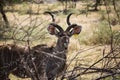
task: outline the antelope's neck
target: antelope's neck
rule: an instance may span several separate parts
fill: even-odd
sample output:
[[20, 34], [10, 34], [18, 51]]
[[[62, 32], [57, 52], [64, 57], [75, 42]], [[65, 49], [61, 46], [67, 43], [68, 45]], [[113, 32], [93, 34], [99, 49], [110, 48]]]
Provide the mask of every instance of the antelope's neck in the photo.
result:
[[61, 46], [61, 43], [57, 42], [56, 46], [54, 47], [54, 51], [62, 53], [67, 53], [68, 51], [68, 49], [65, 49], [64, 46]]
[[[54, 47], [54, 49], [53, 49], [53, 53], [55, 56], [57, 56], [63, 59], [66, 60], [67, 57], [66, 57], [66, 53], [69, 51], [62, 48], [61, 47], [56, 45], [56, 47]], [[62, 61], [62, 62], [65, 62], [65, 61]], [[58, 60], [59, 61], [59, 60]], [[61, 60], [60, 61], [61, 61]]]

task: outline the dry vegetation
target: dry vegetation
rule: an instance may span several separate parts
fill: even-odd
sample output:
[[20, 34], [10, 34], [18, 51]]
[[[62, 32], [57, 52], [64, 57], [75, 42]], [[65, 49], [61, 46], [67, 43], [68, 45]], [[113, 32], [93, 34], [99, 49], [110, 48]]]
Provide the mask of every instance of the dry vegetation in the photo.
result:
[[[76, 67], [74, 66], [87, 67], [93, 64], [104, 56], [108, 53], [110, 52], [110, 47], [109, 43], [111, 42], [108, 42], [110, 38], [109, 27], [107, 20], [107, 15], [105, 11], [105, 6], [102, 6], [98, 7], [102, 10], [95, 12], [84, 12], [84, 11], [86, 8], [85, 3], [83, 3], [79, 2], [78, 4], [77, 2], [76, 10], [72, 9], [71, 8], [69, 12], [73, 12], [77, 13], [73, 15], [71, 17], [71, 23], [76, 23], [82, 25], [82, 31], [80, 35], [76, 36], [76, 35], [72, 37], [70, 42], [68, 55], [67, 64], [69, 65], [67, 71], [73, 70]], [[64, 27], [64, 30], [67, 26], [66, 21], [66, 16], [68, 15], [63, 14], [63, 12], [58, 12], [64, 10], [63, 9], [63, 7], [61, 3], [47, 4], [42, 4], [26, 3], [26, 2], [22, 4], [15, 4], [11, 6], [7, 6], [4, 8], [8, 11], [6, 13], [10, 23], [11, 23], [11, 28], [7, 31], [4, 32], [4, 34], [5, 38], [9, 38], [6, 40], [2, 40], [1, 39], [0, 44], [15, 43], [26, 46], [27, 44], [28, 43], [26, 42], [29, 38], [30, 42], [31, 47], [32, 46], [38, 44], [45, 43], [51, 46], [51, 45], [55, 45], [56, 38], [54, 36], [50, 36], [47, 32], [46, 27], [47, 29], [47, 24], [51, 22], [51, 17], [48, 16], [43, 14], [45, 11], [49, 11], [56, 12], [56, 22], [63, 27]], [[83, 76], [78, 77], [78, 80], [93, 80], [103, 74], [97, 73], [99, 74], [87, 74], [87, 78], [86, 75], [81, 75]], [[115, 25], [112, 25], [112, 30], [115, 32], [119, 32], [120, 35], [120, 25], [118, 24]], [[99, 68], [103, 67], [104, 60], [98, 63], [99, 64], [94, 65], [94, 68], [98, 67]], [[111, 6], [111, 10], [112, 10], [110, 14], [112, 18], [113, 20], [114, 18], [114, 13], [115, 13], [112, 7]], [[17, 78], [12, 75], [10, 75], [10, 78], [13, 80], [22, 80]], [[77, 73], [84, 71], [81, 69], [75, 72], [74, 70], [73, 74], [77, 72], [79, 72]], [[120, 36], [118, 36], [119, 37], [120, 39]], [[13, 36], [14, 34], [14, 38]]]

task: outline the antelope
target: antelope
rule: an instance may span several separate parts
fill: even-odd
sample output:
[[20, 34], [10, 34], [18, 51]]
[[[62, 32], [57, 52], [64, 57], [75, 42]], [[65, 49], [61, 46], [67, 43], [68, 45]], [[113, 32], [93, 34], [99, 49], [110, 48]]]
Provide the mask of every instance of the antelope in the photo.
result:
[[[33, 47], [29, 50], [29, 49], [22, 48], [16, 45], [5, 45], [0, 46], [0, 80], [9, 80], [8, 75], [11, 73], [19, 77], [23, 78], [28, 77], [32, 78], [32, 80], [54, 80], [58, 75], [64, 71], [66, 64], [66, 54], [68, 51], [69, 40], [71, 36], [75, 34], [79, 34], [81, 31], [82, 27], [79, 25], [75, 24], [71, 24], [69, 20], [72, 13], [67, 16], [67, 22], [68, 26], [66, 30], [63, 30], [63, 28], [57, 24], [55, 23], [55, 19], [53, 14], [50, 12], [45, 12], [51, 15], [52, 19], [52, 23], [49, 24], [47, 29], [49, 33], [49, 34], [54, 35], [58, 38], [57, 41], [56, 46], [53, 46], [49, 47], [45, 44], [43, 44], [37, 45]], [[9, 64], [12, 60], [12, 62], [9, 66]], [[32, 74], [33, 73], [35, 74]]]

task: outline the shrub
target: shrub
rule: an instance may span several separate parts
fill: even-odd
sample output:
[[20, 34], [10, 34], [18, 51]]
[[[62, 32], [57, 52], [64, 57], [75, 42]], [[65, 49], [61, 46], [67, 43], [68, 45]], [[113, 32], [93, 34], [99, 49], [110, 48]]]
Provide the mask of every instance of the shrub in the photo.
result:
[[90, 41], [94, 44], [110, 44], [111, 39], [110, 41], [111, 37], [111, 31], [107, 23], [105, 22], [100, 22], [102, 23], [98, 23], [100, 24], [94, 28], [93, 31], [93, 35], [90, 39]]
[[81, 33], [80, 42], [86, 45], [91, 45], [104, 44], [110, 44], [111, 40], [111, 31], [109, 26], [107, 22], [105, 21], [101, 21], [103, 22], [98, 23], [100, 24], [94, 25], [95, 26], [90, 29], [93, 31], [88, 32], [90, 31], [84, 32], [84, 31]]

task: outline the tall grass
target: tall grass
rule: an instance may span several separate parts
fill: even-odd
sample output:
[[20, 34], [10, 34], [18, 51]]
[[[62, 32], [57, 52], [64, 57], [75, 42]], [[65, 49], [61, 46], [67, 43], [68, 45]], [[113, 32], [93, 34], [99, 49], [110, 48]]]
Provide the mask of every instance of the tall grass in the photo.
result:
[[102, 22], [97, 25], [96, 24], [96, 28], [95, 26], [93, 30], [93, 35], [90, 39], [91, 43], [96, 44], [110, 44], [111, 32], [109, 27], [107, 23], [108, 22], [103, 22], [105, 21]]
[[[91, 30], [93, 31], [89, 32], [84, 32], [84, 31], [80, 34], [83, 35], [79, 38], [81, 38], [80, 41], [82, 44], [90, 45], [94, 45], [101, 44], [109, 45], [111, 41], [111, 34], [114, 34], [113, 35], [113, 39], [116, 43], [117, 40], [117, 43], [120, 42], [120, 38], [119, 40], [120, 36], [119, 37], [120, 32], [116, 30], [113, 31], [113, 33], [111, 33], [111, 31], [107, 22], [107, 21], [104, 20], [104, 21], [99, 22], [99, 24], [95, 25], [92, 27], [91, 26], [92, 29]], [[119, 27], [114, 27], [114, 29], [117, 28]]]

